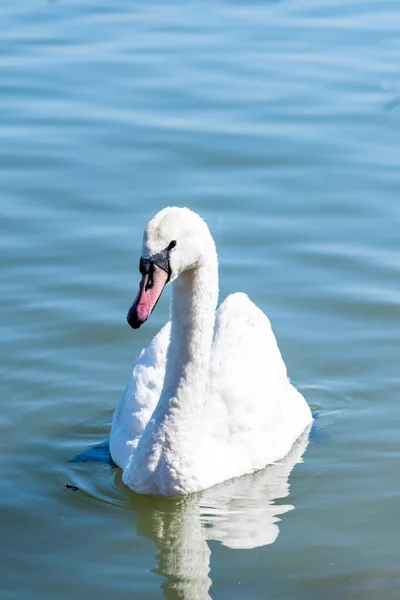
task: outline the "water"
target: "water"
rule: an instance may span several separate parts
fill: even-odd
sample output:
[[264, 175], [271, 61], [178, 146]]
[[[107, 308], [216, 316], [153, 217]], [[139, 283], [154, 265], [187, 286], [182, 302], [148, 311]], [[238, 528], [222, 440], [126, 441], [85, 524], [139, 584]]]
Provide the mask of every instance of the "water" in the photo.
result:
[[[93, 1], [47, 2], [0, 3], [0, 150], [2, 374], [1, 447], [2, 597], [8, 599], [155, 598], [277, 600], [398, 599], [400, 586], [398, 533], [399, 479], [398, 473], [400, 298], [399, 284], [400, 102], [400, 8], [397, 1], [354, 0], [242, 2]], [[101, 462], [71, 463], [72, 457], [107, 439], [113, 409], [129, 377], [133, 358], [167, 319], [168, 294], [162, 299], [148, 324], [135, 333], [125, 324], [125, 315], [137, 287], [142, 228], [156, 211], [168, 204], [187, 205], [206, 217], [219, 249], [222, 299], [231, 291], [245, 291], [270, 316], [292, 379], [319, 416], [303, 461], [291, 469], [304, 448], [278, 466], [197, 496], [177, 501], [137, 496], [123, 486], [119, 470]]]

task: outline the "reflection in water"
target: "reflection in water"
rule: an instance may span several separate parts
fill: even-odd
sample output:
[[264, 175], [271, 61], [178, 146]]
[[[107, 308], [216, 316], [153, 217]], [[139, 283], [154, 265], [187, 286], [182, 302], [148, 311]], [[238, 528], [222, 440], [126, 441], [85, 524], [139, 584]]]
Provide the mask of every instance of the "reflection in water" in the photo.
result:
[[133, 496], [137, 521], [137, 533], [153, 540], [158, 550], [157, 556], [158, 566], [154, 571], [167, 579], [162, 586], [166, 599], [204, 600], [210, 598], [209, 591], [212, 582], [209, 577], [211, 552], [206, 540], [216, 540], [228, 547], [238, 549], [248, 549], [271, 544], [276, 540], [279, 533], [279, 516], [293, 509], [291, 504], [275, 505], [275, 500], [289, 496], [289, 475], [296, 463], [301, 461], [302, 456], [308, 444], [308, 430], [296, 443], [289, 454], [280, 462], [254, 474], [229, 481], [194, 495], [178, 499], [165, 499]]

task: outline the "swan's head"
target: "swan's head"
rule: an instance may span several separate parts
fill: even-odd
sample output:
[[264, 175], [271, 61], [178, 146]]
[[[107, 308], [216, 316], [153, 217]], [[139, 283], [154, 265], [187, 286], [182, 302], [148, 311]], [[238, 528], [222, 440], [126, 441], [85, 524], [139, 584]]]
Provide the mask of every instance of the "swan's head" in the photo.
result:
[[142, 254], [139, 267], [142, 277], [138, 294], [128, 313], [127, 320], [134, 329], [138, 328], [148, 319], [158, 300], [166, 284], [175, 280], [185, 271], [201, 266], [211, 252], [215, 257], [215, 247], [213, 239], [205, 222], [195, 213], [187, 208], [167, 207], [155, 215], [144, 231]]

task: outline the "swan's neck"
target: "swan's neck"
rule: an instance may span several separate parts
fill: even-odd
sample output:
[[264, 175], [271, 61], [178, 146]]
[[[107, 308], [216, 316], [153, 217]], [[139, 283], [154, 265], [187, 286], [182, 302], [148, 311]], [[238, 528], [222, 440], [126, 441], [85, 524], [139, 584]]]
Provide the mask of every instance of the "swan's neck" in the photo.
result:
[[218, 295], [218, 282], [216, 265], [211, 264], [184, 272], [175, 283], [173, 291], [171, 317], [172, 324], [170, 345], [167, 360], [166, 380], [162, 396], [163, 402], [175, 397], [179, 402], [179, 406], [182, 411], [192, 414], [203, 406], [205, 389], [207, 383], [215, 319], [215, 313]]
[[182, 273], [174, 284], [171, 313], [172, 326], [170, 343], [167, 355], [166, 371], [163, 389], [157, 406], [138, 446], [139, 460], [145, 460], [147, 475], [152, 481], [150, 492], [169, 494], [188, 492], [197, 487], [195, 481], [202, 413], [206, 397], [206, 391], [209, 378], [210, 359], [215, 320], [215, 313], [218, 297], [218, 281], [217, 258], [216, 253], [207, 262], [198, 267]]

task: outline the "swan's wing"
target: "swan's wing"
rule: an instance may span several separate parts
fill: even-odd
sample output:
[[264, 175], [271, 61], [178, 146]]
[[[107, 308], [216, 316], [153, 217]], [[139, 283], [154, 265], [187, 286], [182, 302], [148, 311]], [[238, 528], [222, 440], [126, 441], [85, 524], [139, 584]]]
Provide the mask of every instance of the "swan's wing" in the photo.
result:
[[158, 402], [164, 381], [167, 349], [169, 344], [171, 325], [169, 321], [157, 334], [147, 348], [142, 350], [134, 365], [131, 379], [114, 412], [110, 437], [110, 452], [114, 461], [123, 469], [137, 444]]
[[213, 454], [220, 457], [217, 461], [226, 475], [231, 464], [230, 476], [258, 469], [283, 457], [311, 420], [311, 413], [301, 394], [292, 386], [287, 376], [287, 371], [268, 318], [244, 293], [229, 295], [217, 311], [210, 375], [211, 388], [204, 414], [204, 436], [210, 458]]

